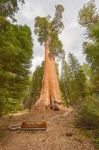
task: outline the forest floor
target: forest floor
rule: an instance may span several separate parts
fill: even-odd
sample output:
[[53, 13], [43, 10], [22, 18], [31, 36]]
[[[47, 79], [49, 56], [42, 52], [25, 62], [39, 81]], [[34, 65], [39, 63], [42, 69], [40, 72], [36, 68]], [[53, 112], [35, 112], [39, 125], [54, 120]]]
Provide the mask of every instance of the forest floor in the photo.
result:
[[[83, 130], [76, 127], [75, 124], [75, 115], [76, 117], [74, 110], [67, 110], [66, 112], [58, 111], [53, 111], [49, 110], [48, 112], [43, 112], [35, 111], [32, 113], [28, 113], [16, 115], [12, 115], [8, 117], [1, 118], [0, 121], [0, 126], [1, 130], [0, 137], [0, 150], [96, 150], [91, 142], [91, 139], [87, 136]], [[20, 131], [9, 131], [7, 128], [8, 124], [15, 124], [20, 123], [23, 121], [35, 121], [38, 120], [45, 120], [47, 123], [47, 131], [26, 132]]]

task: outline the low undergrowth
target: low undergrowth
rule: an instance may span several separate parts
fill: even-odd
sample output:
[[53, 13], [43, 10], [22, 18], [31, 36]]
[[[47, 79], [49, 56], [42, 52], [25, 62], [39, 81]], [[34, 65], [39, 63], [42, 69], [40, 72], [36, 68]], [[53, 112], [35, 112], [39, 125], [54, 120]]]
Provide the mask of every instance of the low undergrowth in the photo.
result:
[[86, 100], [81, 103], [77, 109], [77, 115], [78, 113], [76, 124], [77, 122], [77, 126], [84, 129], [88, 134], [91, 137], [92, 141], [97, 149], [99, 148], [99, 100], [98, 98], [90, 97], [92, 98], [87, 98]]

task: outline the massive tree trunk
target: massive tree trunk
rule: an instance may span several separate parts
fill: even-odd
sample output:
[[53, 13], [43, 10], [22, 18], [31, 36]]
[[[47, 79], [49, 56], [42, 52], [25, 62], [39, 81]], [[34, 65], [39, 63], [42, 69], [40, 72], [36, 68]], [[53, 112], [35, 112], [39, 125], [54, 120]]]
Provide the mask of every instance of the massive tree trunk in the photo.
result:
[[44, 73], [42, 82], [42, 86], [41, 90], [40, 97], [37, 101], [35, 105], [36, 106], [37, 106], [39, 110], [39, 107], [46, 109], [48, 108], [57, 109], [64, 109], [64, 107], [62, 105], [61, 94], [58, 81], [57, 72], [56, 74], [55, 58], [53, 56], [49, 55], [49, 50], [48, 41], [46, 41], [45, 44], [45, 54], [44, 69]]

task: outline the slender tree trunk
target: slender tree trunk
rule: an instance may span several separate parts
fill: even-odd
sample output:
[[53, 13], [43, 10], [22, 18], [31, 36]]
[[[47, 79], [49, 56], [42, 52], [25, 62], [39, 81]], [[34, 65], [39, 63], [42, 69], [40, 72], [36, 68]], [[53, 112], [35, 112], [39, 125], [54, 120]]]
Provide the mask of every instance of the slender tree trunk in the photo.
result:
[[61, 98], [61, 94], [58, 81], [57, 72], [56, 74], [55, 58], [53, 56], [49, 55], [49, 50], [48, 41], [46, 41], [45, 44], [45, 54], [44, 69], [44, 74], [42, 82], [42, 86], [41, 90], [40, 97], [37, 101], [35, 105], [36, 106], [46, 107], [44, 108], [52, 107], [54, 110], [54, 106], [56, 106], [56, 104], [59, 109], [64, 108], [62, 107], [61, 106], [62, 102]]

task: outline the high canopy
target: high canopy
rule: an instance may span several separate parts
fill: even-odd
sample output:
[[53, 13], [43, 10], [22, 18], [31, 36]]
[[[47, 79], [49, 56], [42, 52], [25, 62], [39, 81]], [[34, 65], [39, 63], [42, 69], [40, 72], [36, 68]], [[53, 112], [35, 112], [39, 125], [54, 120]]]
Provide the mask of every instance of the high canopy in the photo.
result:
[[49, 41], [49, 48], [50, 54], [55, 55], [53, 56], [61, 55], [63, 52], [62, 42], [59, 39], [58, 34], [61, 33], [61, 32], [64, 27], [62, 20], [62, 14], [64, 10], [63, 6], [61, 5], [57, 5], [55, 6], [56, 10], [55, 15], [53, 19], [51, 21], [51, 17], [50, 16], [44, 17], [39, 17], [39, 16], [35, 18], [35, 29], [34, 31], [35, 33], [38, 37], [38, 41], [39, 41], [41, 45], [45, 43], [47, 41]]

